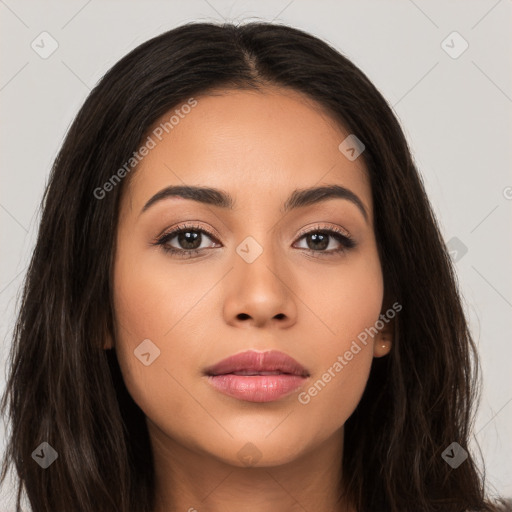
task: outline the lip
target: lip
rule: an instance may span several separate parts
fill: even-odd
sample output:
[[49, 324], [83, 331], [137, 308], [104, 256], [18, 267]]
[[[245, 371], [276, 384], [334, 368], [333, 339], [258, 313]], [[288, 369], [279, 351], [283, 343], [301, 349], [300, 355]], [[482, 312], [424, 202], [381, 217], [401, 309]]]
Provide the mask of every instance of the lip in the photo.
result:
[[274, 350], [263, 352], [250, 350], [229, 357], [212, 366], [205, 369], [204, 373], [207, 377], [207, 382], [220, 392], [237, 399], [253, 402], [268, 402], [277, 400], [291, 393], [301, 386], [309, 376], [309, 372], [293, 358], [282, 352]]

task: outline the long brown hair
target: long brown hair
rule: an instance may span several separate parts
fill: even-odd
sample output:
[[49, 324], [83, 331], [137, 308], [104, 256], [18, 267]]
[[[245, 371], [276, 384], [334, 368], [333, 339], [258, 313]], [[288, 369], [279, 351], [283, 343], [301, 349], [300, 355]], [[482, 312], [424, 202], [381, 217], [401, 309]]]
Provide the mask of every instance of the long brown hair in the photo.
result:
[[[114, 350], [102, 350], [106, 334], [113, 335], [112, 268], [120, 198], [129, 176], [102, 199], [97, 192], [132, 155], [155, 120], [182, 102], [220, 88], [258, 89], [270, 84], [297, 90], [317, 101], [365, 144], [364, 159], [370, 177], [375, 216], [375, 230], [387, 296], [403, 305], [396, 321], [394, 346], [390, 356], [374, 361], [366, 390], [355, 412], [346, 423], [343, 461], [344, 489], [358, 511], [372, 512], [497, 510], [485, 500], [483, 479], [471, 454], [456, 470], [446, 463], [441, 454], [454, 441], [468, 451], [478, 379], [476, 352], [461, 305], [453, 267], [401, 128], [387, 102], [361, 70], [328, 44], [302, 31], [269, 23], [230, 24], [190, 23], [146, 41], [114, 65], [91, 92], [69, 130], [55, 162], [41, 206], [42, 215], [37, 242], [26, 277], [10, 358], [10, 371], [1, 411], [7, 411], [11, 426], [2, 474], [2, 482], [11, 463], [19, 476], [17, 512], [24, 489], [34, 512], [151, 512], [153, 508], [153, 461], [143, 414], [126, 391]], [[48, 442], [59, 454], [58, 462], [43, 471], [30, 456], [41, 442]]]

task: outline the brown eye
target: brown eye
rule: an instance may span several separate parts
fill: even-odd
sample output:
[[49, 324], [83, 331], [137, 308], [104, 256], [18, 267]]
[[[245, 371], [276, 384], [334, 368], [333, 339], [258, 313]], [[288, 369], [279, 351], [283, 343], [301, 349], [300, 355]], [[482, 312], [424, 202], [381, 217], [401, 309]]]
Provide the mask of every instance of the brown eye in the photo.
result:
[[[300, 240], [304, 239], [307, 247], [303, 247], [310, 252], [315, 253], [325, 253], [326, 255], [330, 255], [340, 253], [352, 248], [356, 245], [355, 241], [345, 234], [335, 229], [315, 229], [304, 233], [300, 236]], [[336, 243], [339, 246], [336, 248]], [[330, 246], [331, 248], [327, 250]]]
[[206, 239], [211, 239], [218, 243], [213, 235], [208, 232], [203, 228], [195, 226], [179, 226], [179, 227], [159, 237], [155, 244], [161, 246], [165, 252], [180, 256], [189, 257], [199, 253], [211, 246], [202, 246]]

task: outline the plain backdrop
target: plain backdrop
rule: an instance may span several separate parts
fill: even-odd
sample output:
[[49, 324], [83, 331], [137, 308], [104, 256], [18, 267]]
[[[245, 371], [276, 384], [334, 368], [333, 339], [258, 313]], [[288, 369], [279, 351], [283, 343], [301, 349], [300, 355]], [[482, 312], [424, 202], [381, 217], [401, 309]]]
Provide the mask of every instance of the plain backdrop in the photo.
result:
[[[50, 2], [0, 0], [0, 35], [2, 55], [0, 67], [0, 163], [1, 174], [0, 207], [1, 240], [0, 307], [1, 312], [0, 393], [4, 393], [6, 365], [18, 297], [38, 229], [40, 200], [54, 159], [69, 126], [92, 87], [111, 66], [134, 47], [160, 33], [190, 21], [234, 21], [271, 20], [304, 29], [332, 44], [366, 73], [393, 108], [404, 129], [446, 240], [453, 253], [466, 310], [481, 356], [483, 390], [473, 438], [481, 446], [490, 490], [512, 497], [512, 373], [509, 368], [512, 360], [512, 148], [512, 30], [512, 0], [466, 1], [370, 0], [341, 1], [269, 0], [120, 1], [91, 0]], [[44, 36], [47, 50], [58, 43], [55, 52], [45, 59], [30, 46]], [[12, 511], [12, 483], [4, 486], [0, 510]], [[0, 437], [3, 449], [5, 426], [0, 423]]]

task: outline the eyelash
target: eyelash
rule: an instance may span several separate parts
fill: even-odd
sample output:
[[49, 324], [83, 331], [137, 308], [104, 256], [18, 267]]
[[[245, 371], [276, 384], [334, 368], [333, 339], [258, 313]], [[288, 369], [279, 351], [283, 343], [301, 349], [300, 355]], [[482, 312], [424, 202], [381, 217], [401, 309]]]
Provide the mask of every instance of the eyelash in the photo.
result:
[[[181, 233], [190, 232], [200, 232], [205, 234], [217, 243], [219, 243], [214, 235], [202, 227], [195, 225], [184, 224], [178, 226], [170, 232], [165, 233], [156, 239], [151, 245], [161, 246], [162, 250], [166, 253], [183, 258], [191, 258], [207, 248], [197, 249], [178, 249], [168, 246], [167, 243]], [[304, 249], [315, 257], [321, 257], [325, 255], [329, 257], [342, 253], [356, 246], [355, 241], [343, 231], [335, 227], [329, 228], [321, 228], [319, 226], [309, 230], [301, 232], [298, 236], [298, 241], [308, 234], [319, 234], [328, 235], [334, 238], [340, 243], [341, 247], [338, 249], [327, 251], [315, 251], [311, 249]]]

